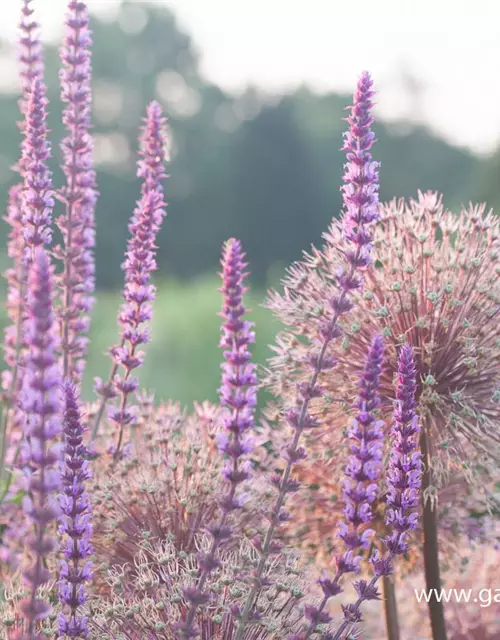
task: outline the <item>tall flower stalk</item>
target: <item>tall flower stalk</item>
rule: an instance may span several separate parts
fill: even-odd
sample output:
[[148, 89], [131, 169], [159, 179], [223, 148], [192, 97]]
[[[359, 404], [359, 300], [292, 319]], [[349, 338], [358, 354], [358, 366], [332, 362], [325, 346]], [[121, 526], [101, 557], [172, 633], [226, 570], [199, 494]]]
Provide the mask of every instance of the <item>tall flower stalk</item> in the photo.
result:
[[337, 277], [338, 293], [330, 300], [331, 318], [322, 321], [319, 340], [315, 342], [307, 360], [312, 370], [311, 382], [299, 385], [296, 406], [285, 411], [285, 418], [294, 432], [293, 439], [284, 452], [285, 467], [281, 477], [276, 483], [277, 497], [270, 515], [270, 524], [260, 547], [260, 560], [243, 610], [239, 616], [239, 624], [235, 640], [241, 640], [262, 587], [261, 580], [270, 556], [276, 547], [273, 540], [277, 527], [289, 516], [283, 509], [288, 493], [298, 490], [298, 483], [291, 476], [294, 465], [307, 456], [300, 444], [300, 440], [304, 431], [320, 425], [308, 411], [311, 400], [322, 395], [322, 390], [318, 382], [321, 373], [332, 368], [336, 363], [328, 353], [328, 348], [332, 341], [342, 334], [338, 324], [339, 318], [353, 307], [349, 294], [362, 287], [361, 271], [369, 265], [371, 252], [370, 226], [378, 217], [378, 164], [372, 160], [370, 151], [375, 139], [370, 127], [373, 122], [371, 114], [373, 91], [370, 75], [366, 72], [360, 77], [348, 120], [349, 130], [345, 135], [344, 149], [347, 157], [344, 178], [343, 196], [345, 209], [344, 219], [344, 231], [351, 248], [345, 254], [347, 268], [340, 268]]
[[[166, 176], [164, 167], [165, 157], [165, 122], [160, 105], [154, 101], [148, 106], [145, 124], [141, 137], [137, 175], [143, 179], [141, 195], [129, 226], [130, 238], [128, 243], [125, 261], [122, 266], [125, 272], [125, 284], [123, 293], [124, 303], [119, 314], [119, 323], [122, 329], [120, 344], [110, 349], [114, 363], [107, 383], [97, 380], [96, 389], [103, 396], [91, 436], [95, 438], [107, 401], [119, 394], [119, 407], [111, 409], [110, 418], [117, 426], [118, 436], [114, 456], [118, 456], [122, 445], [125, 426], [135, 423], [134, 413], [127, 405], [129, 396], [138, 389], [138, 379], [130, 374], [144, 363], [144, 352], [137, 349], [149, 341], [149, 331], [143, 325], [152, 320], [152, 303], [155, 298], [156, 287], [151, 283], [151, 274], [156, 268], [155, 254], [156, 246], [156, 238], [166, 213], [162, 181]], [[120, 366], [124, 372], [122, 377], [117, 376]]]
[[64, 464], [62, 476], [62, 492], [60, 496], [61, 513], [59, 530], [64, 540], [64, 558], [61, 563], [59, 586], [59, 600], [69, 611], [63, 611], [59, 618], [59, 633], [73, 637], [88, 638], [87, 616], [82, 615], [80, 607], [86, 602], [85, 583], [90, 581], [92, 575], [89, 557], [93, 552], [91, 541], [92, 534], [90, 497], [86, 490], [85, 484], [92, 476], [87, 458], [88, 451], [83, 442], [84, 430], [82, 424], [76, 390], [70, 382], [66, 382], [64, 387], [65, 407], [63, 430], [65, 435]]
[[[8, 239], [7, 252], [12, 264], [5, 274], [7, 281], [7, 311], [11, 324], [5, 329], [4, 340], [4, 356], [8, 369], [2, 373], [2, 386], [5, 393], [0, 438], [0, 479], [2, 481], [8, 446], [13, 444], [10, 440], [20, 432], [22, 420], [16, 405], [19, 399], [19, 393], [22, 386], [21, 362], [24, 348], [22, 324], [25, 314], [26, 281], [27, 277], [25, 258], [25, 242], [23, 228], [23, 181], [10, 188], [6, 215], [4, 219], [10, 227]], [[21, 95], [19, 102], [19, 109], [23, 119], [17, 124], [23, 136], [21, 157], [13, 169], [24, 179], [30, 141], [26, 133], [28, 112], [30, 104], [30, 94], [33, 83], [42, 79], [43, 73], [42, 49], [39, 34], [39, 25], [33, 18], [32, 0], [23, 0], [18, 41], [19, 50], [18, 59], [20, 63]]]
[[381, 470], [381, 463], [383, 444], [383, 422], [377, 420], [375, 413], [380, 403], [379, 388], [383, 359], [383, 342], [381, 336], [376, 336], [372, 343], [360, 381], [360, 389], [358, 398], [354, 405], [359, 411], [352, 421], [348, 435], [351, 442], [350, 448], [351, 452], [345, 470], [345, 479], [343, 484], [344, 512], [345, 521], [340, 523], [338, 535], [344, 542], [347, 548], [346, 552], [336, 557], [336, 571], [333, 579], [323, 576], [318, 582], [323, 592], [323, 597], [318, 606], [308, 605], [304, 612], [309, 622], [304, 633], [293, 635], [289, 640], [308, 640], [315, 631], [317, 626], [331, 621], [331, 617], [325, 610], [329, 600], [343, 591], [340, 581], [345, 574], [358, 571], [361, 557], [358, 553], [361, 549], [368, 547], [374, 531], [366, 526], [373, 518], [372, 505], [379, 493], [378, 481]]
[[88, 314], [93, 307], [94, 277], [95, 272], [93, 249], [95, 242], [94, 211], [97, 195], [92, 159], [93, 143], [89, 132], [92, 102], [91, 83], [91, 38], [87, 5], [80, 0], [69, 0], [66, 22], [66, 30], [60, 53], [62, 65], [61, 76], [61, 97], [65, 107], [61, 118], [68, 133], [61, 145], [64, 161], [62, 168], [66, 179], [66, 185], [58, 191], [58, 197], [64, 205], [65, 211], [56, 221], [63, 238], [63, 244], [55, 249], [55, 256], [64, 263], [60, 279], [61, 301], [58, 311], [60, 325], [63, 377], [78, 381], [83, 372], [90, 319]]
[[30, 594], [19, 606], [25, 618], [25, 635], [21, 632], [16, 636], [20, 640], [42, 638], [36, 631], [37, 622], [47, 617], [50, 611], [50, 604], [37, 596], [38, 589], [50, 581], [50, 573], [45, 565], [45, 558], [55, 550], [56, 542], [49, 532], [51, 525], [58, 515], [53, 499], [61, 483], [60, 474], [57, 465], [60, 457], [59, 446], [55, 443], [61, 432], [60, 409], [60, 395], [61, 379], [57, 359], [58, 340], [52, 307], [53, 284], [49, 258], [43, 249], [39, 248], [35, 253], [29, 274], [29, 298], [28, 302], [26, 371], [21, 402], [25, 418], [22, 460], [27, 473], [26, 484], [27, 493], [23, 503], [25, 513], [31, 524], [32, 532], [25, 544], [32, 564], [24, 573], [24, 578], [29, 586]]
[[354, 584], [359, 597], [354, 604], [343, 606], [344, 620], [331, 640], [340, 640], [346, 629], [362, 620], [360, 606], [364, 601], [380, 598], [376, 584], [381, 577], [390, 575], [393, 571], [393, 561], [399, 555], [405, 554], [408, 550], [408, 539], [412, 531], [418, 529], [419, 521], [420, 490], [422, 479], [422, 455], [419, 450], [420, 423], [415, 412], [416, 376], [416, 371], [411, 347], [406, 343], [401, 349], [398, 362], [398, 375], [396, 387], [396, 403], [391, 437], [393, 441], [388, 469], [386, 475], [388, 487], [386, 498], [387, 507], [385, 521], [391, 532], [383, 541], [387, 551], [383, 557], [376, 549], [371, 558], [375, 574], [369, 583], [363, 579]]
[[47, 112], [46, 86], [42, 79], [36, 78], [32, 85], [30, 94], [26, 119], [25, 140], [22, 159], [24, 174], [24, 185], [22, 197], [23, 214], [22, 218], [24, 239], [26, 244], [25, 258], [29, 263], [33, 261], [37, 249], [49, 245], [52, 239], [52, 211], [54, 203], [51, 175], [47, 165], [51, 150], [48, 138], [48, 130], [46, 122]]
[[220, 435], [218, 441], [219, 451], [227, 457], [227, 463], [223, 471], [223, 476], [228, 483], [228, 491], [218, 499], [221, 515], [220, 520], [207, 527], [212, 540], [207, 553], [199, 555], [200, 572], [195, 588], [184, 589], [184, 594], [189, 603], [185, 621], [178, 626], [179, 637], [184, 638], [198, 637], [199, 633], [195, 626], [195, 617], [198, 606], [205, 604], [209, 598], [209, 593], [204, 592], [205, 585], [213, 570], [220, 567], [220, 561], [217, 556], [219, 547], [231, 537], [232, 531], [228, 521], [231, 514], [242, 507], [241, 496], [237, 495], [238, 487], [250, 477], [249, 461], [243, 462], [244, 457], [252, 451], [252, 440], [247, 434], [254, 425], [254, 410], [256, 403], [257, 377], [255, 371], [255, 365], [250, 362], [251, 354], [248, 348], [255, 338], [251, 323], [243, 319], [246, 311], [243, 302], [243, 296], [247, 289], [244, 285], [246, 262], [240, 241], [233, 238], [228, 240], [224, 248], [221, 262], [223, 283], [221, 290], [224, 301], [221, 315], [224, 319], [220, 346], [225, 349], [224, 354], [225, 361], [222, 366], [222, 385], [220, 389], [221, 404], [230, 411], [224, 419], [225, 433]]

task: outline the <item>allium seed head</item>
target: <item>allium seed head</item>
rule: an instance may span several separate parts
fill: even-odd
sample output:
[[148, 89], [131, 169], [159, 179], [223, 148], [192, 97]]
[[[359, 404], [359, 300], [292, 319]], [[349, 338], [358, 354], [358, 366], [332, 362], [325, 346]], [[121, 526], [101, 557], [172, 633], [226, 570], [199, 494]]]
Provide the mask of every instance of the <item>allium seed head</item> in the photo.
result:
[[[500, 406], [494, 399], [500, 383], [500, 265], [500, 221], [481, 206], [465, 208], [457, 215], [445, 209], [439, 196], [433, 193], [420, 194], [416, 200], [392, 202], [381, 207], [381, 217], [374, 227], [373, 262], [365, 272], [364, 291], [351, 294], [356, 307], [343, 318], [344, 340], [332, 349], [337, 365], [334, 373], [325, 381], [323, 398], [315, 401], [316, 416], [329, 427], [312, 446], [315, 451], [335, 450], [342, 436], [344, 411], [341, 400], [349, 402], [356, 394], [355, 383], [362, 359], [374, 333], [382, 333], [386, 347], [386, 364], [381, 380], [381, 418], [389, 417], [394, 397], [393, 380], [397, 367], [397, 351], [402, 344], [408, 343], [412, 348], [419, 373], [417, 384], [417, 409], [430, 440], [434, 484], [441, 486], [458, 475], [470, 479], [495, 467], [500, 456], [500, 437], [497, 426], [500, 419]], [[273, 294], [269, 305], [289, 329], [281, 334], [267, 382], [277, 397], [290, 398], [296, 383], [306, 379], [308, 374], [303, 362], [306, 349], [300, 336], [316, 340], [326, 313], [324, 302], [337, 290], [331, 274], [340, 254], [347, 250], [342, 224], [334, 220], [326, 236], [322, 250], [315, 250], [289, 272], [283, 295]]]

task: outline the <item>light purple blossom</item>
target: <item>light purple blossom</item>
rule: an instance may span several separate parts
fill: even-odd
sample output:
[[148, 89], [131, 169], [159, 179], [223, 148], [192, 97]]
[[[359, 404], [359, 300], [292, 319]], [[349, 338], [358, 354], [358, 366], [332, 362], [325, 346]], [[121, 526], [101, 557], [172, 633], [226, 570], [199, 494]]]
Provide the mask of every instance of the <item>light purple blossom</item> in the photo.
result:
[[396, 406], [392, 431], [393, 445], [387, 473], [388, 490], [386, 501], [389, 508], [386, 511], [386, 523], [394, 532], [383, 541], [392, 556], [406, 553], [408, 549], [407, 538], [410, 532], [418, 527], [421, 482], [422, 478], [422, 455], [419, 450], [419, 438], [420, 430], [419, 419], [415, 412], [416, 373], [411, 346], [406, 343], [400, 350], [396, 396]]
[[[24, 181], [12, 186], [9, 191], [7, 214], [4, 219], [10, 227], [8, 238], [7, 252], [12, 264], [5, 273], [7, 281], [7, 310], [11, 324], [5, 329], [4, 346], [4, 357], [8, 368], [2, 374], [2, 384], [10, 410], [5, 413], [2, 429], [2, 445], [4, 449], [0, 455], [0, 469], [8, 448], [14, 445], [13, 441], [20, 432], [21, 420], [16, 406], [22, 384], [22, 357], [25, 346], [23, 342], [23, 321], [25, 314], [26, 285], [27, 271], [25, 261], [25, 245], [23, 215], [23, 197]], [[23, 117], [18, 126], [23, 136], [21, 151], [21, 157], [13, 168], [25, 181], [25, 169], [30, 157], [29, 152], [32, 137], [26, 135], [31, 89], [34, 82], [43, 78], [42, 48], [39, 35], [39, 24], [33, 18], [32, 0], [23, 0], [19, 25], [18, 58], [20, 65], [21, 95], [19, 102], [19, 109]]]
[[[164, 167], [165, 157], [165, 119], [162, 115], [161, 106], [156, 102], [152, 102], [148, 107], [144, 126], [140, 141], [139, 161], [137, 175], [143, 179], [141, 195], [129, 225], [130, 236], [125, 259], [122, 267], [125, 272], [124, 301], [119, 314], [119, 323], [121, 327], [121, 343], [110, 350], [114, 363], [108, 384], [104, 384], [100, 379], [96, 379], [96, 389], [103, 397], [92, 435], [95, 437], [101, 416], [108, 398], [120, 395], [119, 406], [112, 409], [109, 414], [111, 420], [117, 425], [118, 439], [113, 455], [118, 456], [121, 449], [125, 425], [135, 424], [135, 414], [132, 408], [127, 407], [128, 396], [138, 389], [138, 379], [130, 374], [143, 364], [144, 354], [139, 348], [150, 340], [148, 328], [144, 325], [152, 320], [152, 303], [155, 298], [156, 288], [151, 282], [151, 274], [157, 267], [155, 258], [156, 250], [156, 238], [166, 214], [162, 181], [166, 176]], [[123, 370], [123, 376], [116, 376], [120, 366]]]
[[372, 238], [369, 226], [378, 218], [378, 165], [372, 161], [370, 150], [375, 140], [370, 128], [373, 121], [371, 114], [373, 91], [370, 75], [364, 72], [359, 80], [349, 118], [349, 131], [345, 136], [344, 148], [347, 159], [344, 176], [343, 198], [344, 202], [344, 232], [351, 247], [345, 254], [346, 264], [337, 271], [338, 294], [329, 301], [332, 316], [322, 321], [319, 339], [313, 339], [307, 361], [312, 373], [311, 382], [298, 384], [296, 406], [288, 408], [284, 411], [285, 418], [293, 432], [292, 440], [284, 450], [286, 465], [280, 477], [275, 479], [277, 494], [275, 503], [269, 516], [270, 525], [263, 539], [259, 540], [260, 560], [255, 572], [255, 577], [243, 610], [238, 616], [239, 626], [234, 640], [242, 640], [246, 628], [255, 609], [255, 602], [261, 590], [261, 579], [271, 553], [281, 546], [273, 541], [276, 528], [289, 517], [283, 507], [288, 493], [299, 490], [299, 482], [290, 476], [297, 461], [306, 457], [305, 451], [299, 446], [303, 431], [319, 426], [318, 422], [308, 411], [311, 398], [320, 397], [323, 392], [318, 382], [321, 373], [332, 369], [336, 363], [328, 351], [331, 342], [342, 334], [338, 320], [353, 308], [349, 293], [362, 287], [362, 278], [360, 272], [370, 264]]
[[367, 359], [365, 368], [360, 381], [360, 393], [356, 405], [359, 414], [352, 421], [348, 435], [352, 443], [350, 447], [351, 452], [345, 471], [346, 478], [343, 485], [343, 496], [345, 503], [344, 514], [347, 522], [341, 524], [339, 534], [350, 551], [368, 546], [373, 531], [365, 528], [361, 533], [359, 528], [374, 519], [371, 507], [379, 492], [377, 481], [380, 475], [383, 443], [383, 422], [378, 420], [374, 413], [380, 404], [379, 388], [383, 359], [383, 344], [381, 336], [376, 336], [373, 341]]
[[47, 166], [47, 162], [50, 156], [50, 144], [48, 140], [48, 131], [46, 123], [47, 111], [46, 87], [44, 81], [39, 78], [35, 78], [31, 89], [26, 117], [25, 140], [23, 147], [22, 164], [24, 172], [24, 185], [22, 194], [24, 238], [27, 246], [26, 259], [29, 261], [33, 259], [35, 249], [50, 244], [52, 239], [52, 211], [54, 203], [51, 174]]
[[398, 555], [404, 554], [408, 549], [408, 537], [410, 532], [418, 527], [419, 517], [418, 512], [422, 471], [422, 463], [418, 440], [420, 429], [418, 418], [415, 412], [416, 372], [411, 345], [405, 344], [399, 353], [394, 422], [391, 434], [392, 443], [389, 467], [386, 473], [386, 477], [389, 488], [386, 498], [386, 523], [392, 532], [383, 540], [387, 550], [383, 557], [376, 549], [370, 558], [374, 571], [374, 575], [370, 582], [362, 580], [354, 584], [359, 597], [355, 603], [343, 606], [344, 620], [331, 640], [339, 640], [347, 627], [362, 620], [360, 606], [365, 601], [379, 598], [377, 583], [381, 576], [390, 575], [393, 571], [393, 560]]
[[[312, 634], [318, 624], [330, 622], [332, 617], [324, 610], [330, 599], [343, 591], [340, 581], [345, 574], [358, 572], [361, 560], [359, 550], [369, 546], [373, 530], [365, 527], [373, 518], [371, 506], [379, 494], [378, 479], [380, 475], [383, 443], [383, 422], [377, 420], [375, 412], [380, 404], [379, 387], [383, 361], [383, 342], [381, 336], [376, 336], [372, 342], [360, 380], [359, 395], [354, 405], [359, 410], [351, 424], [348, 435], [351, 442], [350, 448], [351, 454], [346, 465], [343, 490], [345, 522], [340, 522], [338, 535], [345, 543], [347, 550], [336, 557], [336, 571], [333, 578], [329, 578], [326, 572], [318, 582], [323, 592], [323, 597], [318, 606], [308, 605], [305, 614], [310, 623], [303, 634], [293, 636], [290, 640], [307, 640]], [[362, 588], [362, 581], [354, 583], [355, 588]]]
[[55, 550], [56, 542], [48, 533], [50, 526], [57, 516], [57, 507], [53, 499], [62, 482], [57, 465], [60, 458], [60, 447], [55, 443], [61, 434], [60, 405], [61, 378], [57, 360], [58, 340], [52, 308], [53, 279], [49, 258], [42, 248], [36, 250], [29, 274], [29, 289], [27, 331], [28, 348], [22, 398], [22, 409], [26, 417], [25, 421], [22, 460], [27, 475], [26, 480], [27, 495], [24, 500], [24, 510], [32, 528], [32, 533], [26, 540], [25, 544], [32, 564], [24, 573], [24, 577], [30, 588], [30, 596], [21, 602], [20, 608], [25, 617], [28, 638], [39, 638], [35, 633], [35, 622], [44, 618], [50, 613], [50, 604], [37, 596], [37, 589], [47, 583], [51, 576], [45, 565], [45, 558]]
[[62, 65], [61, 74], [61, 98], [65, 106], [61, 117], [68, 134], [61, 143], [64, 162], [62, 167], [66, 180], [66, 185], [58, 191], [58, 197], [64, 205], [65, 211], [56, 221], [63, 238], [63, 244], [54, 250], [54, 254], [64, 264], [59, 284], [62, 294], [62, 303], [59, 308], [59, 320], [61, 327], [61, 345], [64, 377], [73, 380], [79, 379], [83, 372], [90, 320], [89, 314], [94, 302], [92, 295], [95, 287], [95, 270], [93, 250], [95, 243], [95, 231], [94, 212], [97, 196], [95, 173], [92, 160], [93, 142], [89, 132], [92, 102], [91, 83], [91, 40], [88, 11], [85, 3], [78, 0], [69, 0], [65, 33], [60, 53]]

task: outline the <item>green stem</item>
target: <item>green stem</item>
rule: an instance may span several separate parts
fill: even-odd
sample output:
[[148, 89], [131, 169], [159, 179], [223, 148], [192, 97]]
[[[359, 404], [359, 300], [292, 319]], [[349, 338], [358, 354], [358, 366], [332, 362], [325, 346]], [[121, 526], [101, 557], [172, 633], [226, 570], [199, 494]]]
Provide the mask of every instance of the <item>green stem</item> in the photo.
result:
[[390, 576], [383, 576], [383, 583], [384, 605], [387, 639], [388, 640], [400, 640], [400, 634], [396, 596], [395, 575]]
[[441, 583], [439, 561], [437, 510], [431, 499], [425, 499], [426, 491], [431, 485], [430, 451], [426, 424], [424, 424], [421, 435], [420, 443], [424, 464], [424, 471], [422, 480], [423, 504], [423, 523], [424, 543], [423, 547], [426, 588], [432, 595], [428, 603], [428, 608], [433, 640], [447, 640], [443, 603], [436, 600], [435, 594], [441, 592]]

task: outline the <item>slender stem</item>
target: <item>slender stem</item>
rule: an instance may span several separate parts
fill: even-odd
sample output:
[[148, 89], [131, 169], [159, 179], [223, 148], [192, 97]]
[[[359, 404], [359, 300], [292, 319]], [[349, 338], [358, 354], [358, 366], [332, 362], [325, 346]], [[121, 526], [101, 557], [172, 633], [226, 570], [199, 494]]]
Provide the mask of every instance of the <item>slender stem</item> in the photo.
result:
[[383, 576], [383, 583], [384, 605], [387, 639], [388, 640], [400, 640], [400, 632], [397, 606], [395, 582], [395, 576], [394, 574], [390, 576]]
[[[441, 583], [439, 561], [437, 511], [431, 500], [427, 498], [423, 505], [423, 523], [424, 543], [423, 547], [426, 587], [431, 596], [428, 602], [428, 608], [433, 640], [447, 640], [443, 603], [438, 601], [435, 596], [441, 589]], [[431, 485], [430, 452], [427, 431], [427, 424], [424, 423], [421, 434], [420, 443], [424, 464], [424, 471], [422, 481], [422, 490], [423, 494]]]
[[[91, 438], [93, 442], [96, 438], [101, 420], [109, 398], [105, 395], [103, 395], [96, 417], [93, 428], [91, 434]], [[116, 375], [118, 370], [118, 364], [114, 363], [109, 376], [108, 381], [105, 385], [108, 387], [113, 384]], [[122, 345], [123, 347], [123, 340]]]

